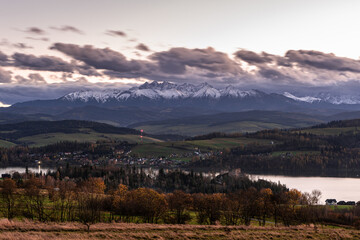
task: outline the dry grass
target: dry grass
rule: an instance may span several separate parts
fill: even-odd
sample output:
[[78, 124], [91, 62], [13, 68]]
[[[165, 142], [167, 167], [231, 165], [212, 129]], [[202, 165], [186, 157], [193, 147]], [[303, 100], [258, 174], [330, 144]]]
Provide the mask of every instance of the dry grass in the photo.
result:
[[78, 223], [43, 223], [28, 221], [16, 221], [10, 222], [4, 219], [0, 221], [0, 239], [14, 239], [18, 240], [23, 239], [27, 240], [44, 239], [49, 239], [53, 240], [60, 239], [74, 239], [78, 240], [85, 239], [125, 239], [129, 240], [134, 239], [232, 239], [294, 239], [298, 240], [303, 239], [360, 239], [360, 231], [352, 229], [320, 227], [316, 229], [308, 226], [286, 227], [258, 227], [232, 226], [228, 227], [222, 226], [179, 225], [132, 224], [118, 223], [107, 224], [102, 222], [91, 227], [90, 233], [87, 233], [84, 226]]

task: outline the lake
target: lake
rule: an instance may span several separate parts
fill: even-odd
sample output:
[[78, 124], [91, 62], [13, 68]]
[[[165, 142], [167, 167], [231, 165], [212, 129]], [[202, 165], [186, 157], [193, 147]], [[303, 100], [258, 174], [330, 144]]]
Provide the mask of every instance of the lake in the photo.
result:
[[263, 179], [284, 184], [289, 188], [294, 188], [302, 192], [306, 192], [310, 193], [314, 190], [317, 189], [321, 191], [322, 195], [321, 199], [319, 203], [324, 204], [326, 199], [333, 198], [338, 201], [342, 200], [347, 201], [360, 201], [360, 178], [346, 178], [324, 177], [294, 177], [290, 176], [268, 175], [248, 175], [254, 179]]
[[[7, 167], [5, 168], [0, 168], [0, 177], [1, 175], [1, 174], [10, 173], [18, 172], [21, 173], [25, 173], [26, 169], [25, 167]], [[28, 167], [28, 170], [34, 173], [40, 173], [42, 170], [42, 173], [46, 174], [48, 170], [52, 171], [54, 169], [41, 167], [41, 165], [38, 165], [38, 167]]]

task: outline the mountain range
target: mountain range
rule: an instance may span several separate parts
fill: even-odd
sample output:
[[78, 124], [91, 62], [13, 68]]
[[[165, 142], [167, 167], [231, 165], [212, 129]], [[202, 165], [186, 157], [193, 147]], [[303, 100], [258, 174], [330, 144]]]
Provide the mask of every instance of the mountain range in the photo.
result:
[[[350, 119], [360, 115], [360, 98], [353, 96], [332, 95], [328, 93], [321, 93], [314, 95], [302, 96], [292, 93], [267, 93], [256, 89], [244, 90], [230, 85], [220, 89], [212, 86], [207, 83], [196, 85], [186, 83], [182, 84], [176, 84], [165, 81], [161, 83], [155, 81], [145, 83], [137, 87], [133, 87], [126, 90], [112, 89], [107, 89], [99, 91], [83, 90], [72, 92], [57, 99], [47, 100], [39, 100], [17, 103], [9, 107], [0, 109], [0, 123], [11, 123], [29, 120], [66, 120], [70, 119], [95, 121], [111, 124], [117, 126], [138, 126], [147, 122], [162, 121], [167, 120], [175, 124], [181, 124], [183, 118], [188, 123], [193, 118], [195, 122], [203, 116], [209, 116], [212, 120], [211, 125], [221, 120], [221, 115], [226, 113], [226, 119], [231, 119], [231, 114], [234, 113], [234, 118], [242, 121], [239, 115], [249, 115], [251, 111], [256, 111], [259, 121], [266, 122], [262, 117], [261, 111], [267, 112], [271, 111], [304, 114], [305, 125], [314, 124], [331, 120]], [[281, 126], [292, 126], [295, 124], [286, 124], [282, 121]], [[252, 121], [257, 120], [252, 112]], [[271, 123], [280, 123], [272, 118]], [[210, 117], [212, 114], [217, 117]]]

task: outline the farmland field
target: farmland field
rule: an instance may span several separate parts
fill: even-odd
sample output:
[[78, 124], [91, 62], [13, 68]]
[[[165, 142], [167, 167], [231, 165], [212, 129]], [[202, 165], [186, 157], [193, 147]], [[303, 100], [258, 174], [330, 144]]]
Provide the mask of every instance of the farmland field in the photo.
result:
[[2, 140], [0, 140], [0, 147], [5, 147], [6, 148], [11, 147], [17, 145], [13, 143], [8, 141]]
[[[140, 139], [138, 135], [122, 134], [118, 134], [100, 133], [92, 131], [87, 132], [79, 133], [69, 133], [71, 134], [63, 133], [54, 133], [42, 134], [24, 137], [17, 140], [22, 143], [26, 144], [30, 146], [42, 146], [59, 142], [60, 141], [67, 141], [90, 142], [95, 142], [99, 140], [115, 140], [128, 141], [129, 143], [133, 143], [140, 142]], [[160, 140], [144, 136], [142, 141], [146, 143], [153, 142], [159, 142]]]
[[360, 239], [359, 231], [354, 229], [347, 229], [339, 227], [319, 227], [315, 228], [312, 226], [278, 227], [234, 226], [206, 225], [170, 225], [152, 224], [100, 223], [92, 226], [89, 233], [85, 230], [85, 226], [78, 223], [43, 223], [27, 221], [22, 222], [18, 221], [10, 221], [4, 219], [0, 221], [0, 239], [24, 239], [28, 240], [43, 239], [75, 239], [79, 240], [84, 239], [122, 239], [126, 240], [139, 239], [196, 239], [200, 240], [205, 239], [277, 239], [296, 239], [300, 240], [305, 239]]
[[[145, 144], [141, 144], [137, 146], [132, 150], [133, 154], [136, 154], [142, 157], [149, 156], [167, 156], [171, 154], [183, 154], [192, 152], [200, 150], [201, 151], [222, 150], [228, 148], [232, 148], [248, 144], [252, 144], [256, 143], [260, 145], [268, 145], [272, 144], [272, 140], [258, 139], [242, 137], [237, 138], [216, 138], [204, 140], [179, 141], [177, 142], [161, 142]], [[275, 145], [278, 142], [273, 141]]]

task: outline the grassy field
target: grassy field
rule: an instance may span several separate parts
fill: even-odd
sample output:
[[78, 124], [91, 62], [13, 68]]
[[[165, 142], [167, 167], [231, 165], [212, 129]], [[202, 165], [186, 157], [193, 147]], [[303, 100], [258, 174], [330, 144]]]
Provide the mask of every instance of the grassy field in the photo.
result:
[[343, 128], [317, 128], [301, 130], [301, 132], [305, 133], [309, 133], [317, 135], [331, 136], [332, 135], [346, 134], [357, 133], [357, 134], [360, 132], [358, 128], [359, 127], [345, 127]]
[[190, 153], [198, 150], [202, 151], [221, 150], [228, 148], [233, 148], [239, 146], [243, 146], [247, 144], [257, 143], [261, 145], [270, 145], [272, 140], [259, 139], [240, 137], [238, 138], [216, 138], [205, 140], [180, 141], [176, 142], [161, 142], [145, 144], [141, 144], [133, 148], [132, 153], [141, 157], [158, 156], [168, 156], [171, 154], [181, 154]]
[[14, 221], [10, 222], [4, 219], [0, 221], [0, 239], [18, 240], [19, 239], [33, 240], [38, 239], [50, 239], [54, 240], [63, 239], [74, 239], [78, 240], [87, 239], [118, 239], [122, 240], [145, 239], [195, 239], [200, 240], [205, 239], [275, 239], [279, 240], [292, 239], [302, 240], [303, 239], [360, 239], [360, 235], [358, 230], [352, 229], [324, 227], [319, 226], [315, 228], [311, 226], [284, 227], [224, 226], [213, 225], [209, 226], [191, 225], [132, 224], [118, 223], [108, 223], [110, 224], [101, 223], [91, 226], [90, 233], [86, 233], [85, 226], [78, 223], [43, 223], [27, 221], [22, 222], [18, 221]]
[[[109, 140], [111, 139], [116, 140], [127, 141], [133, 143], [140, 142], [140, 137], [137, 135], [129, 135], [100, 133], [92, 131], [85, 131], [82, 133], [74, 133], [70, 134], [62, 133], [56, 133], [42, 134], [21, 138], [17, 140], [22, 143], [26, 144], [30, 146], [42, 146], [55, 143], [61, 141], [68, 141], [89, 142], [95, 142], [99, 140]], [[143, 137], [143, 143], [159, 142], [160, 140], [148, 137]]]
[[268, 123], [252, 121], [242, 121], [240, 122], [234, 122], [218, 124], [214, 125], [203, 124], [169, 125], [164, 124], [158, 125], [143, 125], [135, 127], [139, 130], [142, 129], [147, 133], [158, 134], [164, 134], [169, 133], [182, 135], [189, 136], [193, 136], [206, 134], [210, 132], [222, 132], [226, 133], [245, 132], [255, 132], [261, 130], [279, 128], [277, 129], [289, 128], [289, 126], [280, 124], [272, 123]]
[[0, 147], [5, 147], [6, 148], [11, 147], [16, 145], [17, 144], [8, 141], [2, 140], [0, 138]]

